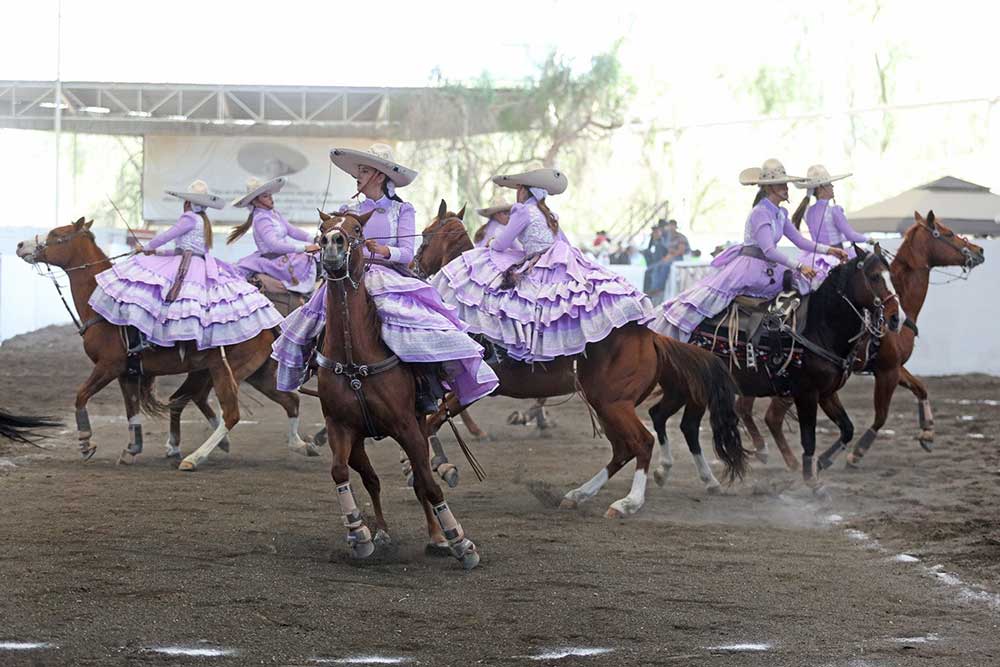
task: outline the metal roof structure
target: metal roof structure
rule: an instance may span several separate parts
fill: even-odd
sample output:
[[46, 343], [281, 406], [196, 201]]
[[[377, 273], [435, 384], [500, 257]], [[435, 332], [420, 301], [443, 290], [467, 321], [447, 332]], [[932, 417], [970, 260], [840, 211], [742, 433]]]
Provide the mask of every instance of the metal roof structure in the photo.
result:
[[[153, 134], [215, 136], [382, 137], [387, 139], [412, 140], [497, 131], [496, 120], [502, 113], [508, 120], [504, 129], [509, 130], [510, 109], [526, 108], [527, 90], [512, 89], [490, 91], [488, 95], [463, 95], [460, 88], [395, 88], [83, 82], [61, 82], [61, 131], [92, 134], [137, 135]], [[56, 105], [56, 81], [0, 81], [0, 128], [54, 130]]]
[[906, 191], [896, 196], [847, 214], [852, 226], [860, 232], [904, 233], [913, 224], [915, 211], [925, 215], [932, 209], [936, 216], [957, 233], [981, 236], [1000, 236], [1000, 195], [995, 194], [987, 187], [948, 176]]

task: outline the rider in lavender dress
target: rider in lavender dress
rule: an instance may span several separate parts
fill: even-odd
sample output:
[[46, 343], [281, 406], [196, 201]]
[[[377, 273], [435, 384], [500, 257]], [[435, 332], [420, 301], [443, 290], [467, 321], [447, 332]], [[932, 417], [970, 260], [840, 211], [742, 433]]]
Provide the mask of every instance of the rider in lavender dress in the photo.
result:
[[[212, 230], [205, 208], [222, 209], [225, 204], [220, 197], [210, 194], [205, 182], [198, 180], [186, 192], [166, 191], [184, 201], [183, 214], [173, 226], [154, 237], [142, 253], [97, 275], [97, 286], [89, 302], [96, 312], [113, 324], [134, 326], [155, 345], [169, 347], [180, 341], [195, 341], [199, 350], [240, 343], [278, 325], [282, 318], [266, 298], [235, 271], [233, 267], [211, 256]], [[161, 246], [174, 241], [175, 249], [165, 250]]]
[[273, 194], [281, 190], [287, 180], [283, 176], [263, 183], [252, 177], [247, 184], [247, 194], [231, 203], [236, 207], [250, 207], [251, 211], [246, 222], [234, 228], [227, 242], [232, 243], [239, 239], [252, 227], [257, 251], [239, 260], [235, 267], [246, 279], [257, 273], [267, 275], [280, 281], [288, 291], [309, 295], [314, 290], [316, 279], [316, 261], [310, 253], [318, 250], [310, 233], [291, 224], [275, 209]]
[[[653, 307], [648, 298], [620, 276], [585, 258], [580, 251], [568, 243], [560, 232], [557, 218], [544, 202], [548, 196], [560, 194], [566, 189], [567, 179], [562, 172], [552, 169], [539, 169], [523, 174], [494, 177], [494, 182], [500, 186], [516, 188], [518, 203], [512, 206], [509, 223], [486, 247], [469, 250], [442, 268], [433, 282], [445, 301], [455, 306], [471, 331], [482, 335], [504, 348], [511, 357], [526, 362], [544, 361], [582, 353], [588, 343], [600, 341], [616, 329], [633, 322], [644, 324], [654, 317]], [[515, 240], [522, 244], [523, 250], [514, 249]]]
[[742, 185], [757, 185], [759, 189], [746, 224], [743, 244], [730, 247], [713, 260], [712, 265], [718, 270], [662, 305], [659, 315], [649, 328], [687, 343], [692, 333], [703, 320], [717, 315], [727, 308], [736, 296], [772, 299], [782, 291], [782, 275], [786, 268], [792, 270], [795, 289], [804, 294], [810, 291], [817, 274], [815, 269], [787, 256], [775, 247], [784, 236], [802, 250], [835, 256], [842, 261], [848, 257], [842, 249], [805, 239], [794, 227], [781, 203], [788, 200], [788, 183], [803, 179], [786, 175], [784, 167], [778, 160], [768, 159], [761, 168], [746, 169], [739, 175]]
[[[478, 229], [475, 233], [473, 239], [475, 247], [485, 247], [490, 241], [494, 237], [502, 231], [509, 222], [512, 205], [508, 204], [498, 204], [493, 206], [485, 208], [477, 209], [477, 214], [487, 219], [487, 223]], [[519, 250], [520, 244], [516, 243]]]
[[[374, 302], [381, 321], [381, 334], [386, 345], [406, 363], [428, 365], [418, 377], [417, 410], [425, 415], [438, 409], [431, 388], [437, 365], [444, 371], [449, 389], [455, 392], [462, 404], [469, 404], [492, 392], [498, 384], [496, 376], [483, 359], [483, 348], [464, 333], [465, 327], [452, 308], [446, 306], [433, 288], [420, 280], [401, 275], [395, 269], [372, 263], [365, 272], [365, 285]], [[358, 191], [366, 197], [355, 210], [362, 214], [374, 211], [364, 228], [366, 255], [406, 267], [412, 261], [416, 232], [414, 207], [396, 196], [396, 190], [412, 182], [417, 173], [392, 161], [390, 147], [377, 144], [368, 151], [335, 148], [331, 153], [333, 163], [357, 179]], [[272, 356], [279, 362], [278, 389], [293, 391], [305, 381], [308, 362], [318, 336], [325, 324], [326, 284], [318, 289], [308, 303], [290, 314], [283, 325], [282, 336], [275, 342]]]
[[[843, 248], [853, 257], [853, 246], [844, 247], [845, 243], [872, 243], [871, 238], [855, 231], [848, 221], [842, 207], [833, 203], [834, 193], [833, 182], [849, 177], [851, 173], [831, 176], [823, 165], [813, 165], [807, 170], [806, 181], [795, 185], [800, 188], [807, 189], [807, 194], [799, 208], [793, 216], [793, 221], [798, 229], [803, 209], [814, 194], [817, 199], [816, 203], [809, 207], [804, 216], [812, 240], [837, 248]], [[799, 263], [817, 270], [817, 282], [822, 282], [836, 264], [830, 260], [829, 256], [806, 251], [799, 256]]]

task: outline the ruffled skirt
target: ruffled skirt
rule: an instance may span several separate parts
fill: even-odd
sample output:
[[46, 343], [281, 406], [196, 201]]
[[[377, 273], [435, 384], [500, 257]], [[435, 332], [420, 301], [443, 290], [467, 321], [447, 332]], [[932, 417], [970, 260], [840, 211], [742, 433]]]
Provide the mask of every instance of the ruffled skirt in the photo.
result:
[[[686, 342], [704, 319], [711, 318], [725, 310], [738, 295], [771, 300], [782, 291], [783, 273], [788, 270], [785, 266], [740, 254], [742, 246], [729, 247], [711, 263], [718, 270], [683, 292], [662, 304], [658, 316], [649, 326], [658, 333]], [[810, 281], [793, 271], [794, 288], [804, 295], [811, 290]]]
[[633, 322], [646, 325], [656, 313], [648, 297], [623, 278], [598, 264], [587, 260], [580, 251], [559, 239], [551, 247], [528, 262], [534, 264], [524, 270], [515, 286], [505, 289], [501, 287], [504, 272], [525, 258], [519, 251], [500, 252], [487, 248], [470, 249], [441, 269], [433, 283], [445, 302], [453, 306], [471, 332], [481, 334], [504, 348], [511, 357], [527, 362], [539, 362], [582, 353], [587, 344], [603, 340], [615, 329]]
[[107, 321], [120, 326], [131, 325], [142, 331], [151, 343], [168, 348], [179, 341], [195, 341], [199, 350], [232, 345], [254, 338], [263, 330], [275, 327], [282, 321], [282, 317], [259, 291], [240, 277], [231, 266], [208, 255], [204, 257], [192, 256], [185, 279], [174, 302], [166, 302], [165, 298], [173, 286], [182, 259], [181, 255], [138, 255], [97, 275], [97, 286], [88, 303]]
[[[441, 363], [449, 387], [465, 406], [493, 392], [499, 383], [495, 373], [483, 360], [483, 348], [465, 333], [465, 326], [457, 317], [453, 309], [444, 304], [436, 291], [421, 281], [403, 276], [385, 267], [371, 266], [365, 275], [365, 286], [375, 304], [381, 323], [381, 335], [384, 342], [402, 361], [412, 363]], [[285, 391], [294, 391], [305, 381], [308, 363], [316, 336], [323, 330], [326, 320], [326, 282], [316, 291], [308, 303], [292, 312], [282, 325], [282, 334], [273, 346], [272, 357], [279, 362], [278, 388]]]

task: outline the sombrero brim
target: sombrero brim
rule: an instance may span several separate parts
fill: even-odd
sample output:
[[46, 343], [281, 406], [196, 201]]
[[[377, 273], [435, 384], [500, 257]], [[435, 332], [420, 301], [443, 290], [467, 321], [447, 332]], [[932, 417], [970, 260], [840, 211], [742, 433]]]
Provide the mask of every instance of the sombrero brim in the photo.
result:
[[551, 195], [558, 195], [565, 191], [568, 185], [567, 177], [563, 172], [553, 169], [538, 169], [526, 173], [509, 175], [500, 175], [493, 177], [492, 181], [497, 185], [503, 187], [515, 188], [519, 186], [543, 188]]
[[233, 201], [231, 205], [235, 207], [246, 207], [257, 197], [264, 194], [273, 194], [278, 192], [283, 188], [287, 181], [286, 177], [279, 177], [263, 183], [255, 189], [249, 192], [245, 195]]
[[741, 185], [765, 185], [795, 183], [805, 180], [803, 177], [787, 175], [769, 178], [762, 178], [762, 169], [758, 167], [751, 167], [753, 168], [744, 169], [740, 174], [739, 178]]
[[803, 189], [809, 189], [814, 188], [850, 177], [852, 173], [848, 173], [844, 174], [834, 175], [823, 179], [803, 180], [805, 181], [795, 183], [796, 187]]
[[225, 200], [219, 196], [206, 193], [199, 193], [167, 190], [165, 193], [182, 200], [187, 201], [195, 205], [217, 209], [223, 209], [225, 206]]
[[476, 213], [485, 218], [490, 218], [498, 213], [504, 212], [508, 212], [512, 209], [512, 204], [507, 204], [484, 208], [477, 209]]
[[[269, 177], [284, 176], [302, 171], [308, 166], [308, 158], [297, 150], [286, 145], [270, 142], [256, 142], [242, 146], [237, 155], [237, 161], [244, 169], [258, 177]], [[274, 169], [277, 165], [281, 170]]]
[[386, 159], [380, 158], [368, 152], [351, 149], [335, 148], [330, 151], [330, 159], [337, 167], [354, 177], [358, 178], [360, 166], [367, 166], [384, 174], [393, 182], [396, 187], [403, 187], [411, 183], [417, 177], [418, 172]]

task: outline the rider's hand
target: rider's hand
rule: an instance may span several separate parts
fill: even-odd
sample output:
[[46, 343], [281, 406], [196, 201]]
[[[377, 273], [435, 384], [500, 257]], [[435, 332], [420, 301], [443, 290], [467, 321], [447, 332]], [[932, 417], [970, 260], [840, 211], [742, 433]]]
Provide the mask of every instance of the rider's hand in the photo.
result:
[[374, 254], [387, 259], [391, 256], [388, 247], [380, 244], [375, 239], [370, 239], [365, 242], [366, 249]]
[[849, 260], [848, 253], [841, 248], [831, 247], [828, 254], [829, 254], [839, 259], [840, 261], [845, 262]]
[[814, 278], [817, 274], [816, 270], [811, 267], [805, 266], [800, 267], [800, 272], [805, 278], [810, 279]]
[[305, 252], [309, 253], [316, 252], [320, 250], [320, 246], [316, 244], [308, 244], [305, 248]]

